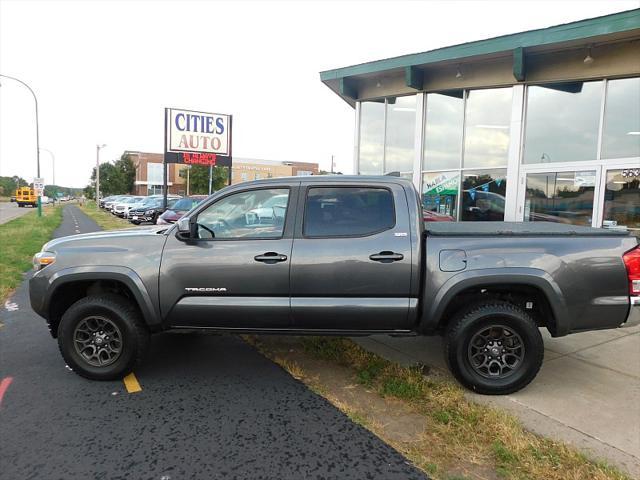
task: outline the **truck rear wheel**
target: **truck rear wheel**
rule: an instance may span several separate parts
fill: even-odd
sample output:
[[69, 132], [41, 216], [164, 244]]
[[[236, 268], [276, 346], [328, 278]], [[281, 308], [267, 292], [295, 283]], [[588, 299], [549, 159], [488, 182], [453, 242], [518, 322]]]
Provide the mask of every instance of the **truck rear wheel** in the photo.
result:
[[459, 313], [450, 323], [445, 336], [445, 358], [450, 369], [459, 382], [468, 388], [478, 393], [491, 395], [512, 393], [521, 389], [530, 383], [537, 374], [542, 364], [544, 353], [543, 339], [535, 322], [522, 308], [507, 302], [491, 300], [486, 302], [477, 303]]
[[68, 366], [79, 375], [94, 380], [111, 380], [120, 379], [130, 373], [143, 357], [149, 344], [149, 333], [142, 321], [136, 307], [127, 299], [117, 295], [106, 294], [86, 297], [73, 304], [64, 314], [59, 325], [58, 336], [59, 349]]

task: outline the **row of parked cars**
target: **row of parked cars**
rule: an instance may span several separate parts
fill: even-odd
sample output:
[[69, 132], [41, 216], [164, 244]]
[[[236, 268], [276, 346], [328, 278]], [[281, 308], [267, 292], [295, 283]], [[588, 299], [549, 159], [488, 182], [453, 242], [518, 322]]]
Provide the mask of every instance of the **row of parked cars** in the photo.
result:
[[174, 195], [167, 195], [167, 206], [165, 210], [163, 195], [140, 196], [126, 195], [114, 195], [100, 199], [100, 207], [119, 217], [128, 219], [132, 223], [136, 225], [147, 223], [164, 225], [173, 223], [207, 197], [206, 195], [196, 195], [185, 197]]

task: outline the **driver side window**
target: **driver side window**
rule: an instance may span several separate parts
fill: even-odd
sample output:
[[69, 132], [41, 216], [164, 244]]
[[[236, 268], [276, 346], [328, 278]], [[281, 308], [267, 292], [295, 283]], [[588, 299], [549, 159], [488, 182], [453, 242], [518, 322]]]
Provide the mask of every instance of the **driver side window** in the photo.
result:
[[218, 201], [199, 214], [197, 218], [197, 226], [198, 238], [205, 239], [215, 238], [220, 239], [246, 239], [269, 238], [280, 238], [283, 234], [289, 197], [289, 189], [285, 188], [277, 189], [262, 189], [232, 194]]

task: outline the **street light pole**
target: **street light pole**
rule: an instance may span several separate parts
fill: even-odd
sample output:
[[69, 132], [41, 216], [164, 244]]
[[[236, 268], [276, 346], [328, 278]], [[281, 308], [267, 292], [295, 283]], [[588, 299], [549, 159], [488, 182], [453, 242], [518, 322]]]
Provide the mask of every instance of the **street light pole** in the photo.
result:
[[100, 185], [99, 162], [99, 158], [100, 150], [106, 146], [106, 144], [101, 144], [103, 145], [96, 145], [96, 190], [95, 194], [96, 202], [96, 206], [99, 211], [99, 207], [100, 209], [99, 200]]
[[[44, 151], [50, 154], [52, 159], [52, 184], [55, 188], [56, 185], [55, 180], [55, 156], [51, 150], [44, 148], [40, 148], [40, 150]], [[54, 203], [56, 199], [55, 197], [58, 190], [54, 189]]]
[[[7, 78], [16, 81], [21, 84], [25, 86], [31, 93], [34, 99], [35, 105], [36, 131], [36, 139], [37, 161], [37, 177], [40, 178], [40, 158], [39, 135], [39, 126], [38, 107], [38, 103], [36, 95], [32, 88], [28, 84], [21, 80], [17, 78], [11, 76], [0, 74], [0, 78], [1, 77]], [[38, 211], [38, 217], [42, 217], [41, 197], [42, 196], [38, 195], [37, 205]]]

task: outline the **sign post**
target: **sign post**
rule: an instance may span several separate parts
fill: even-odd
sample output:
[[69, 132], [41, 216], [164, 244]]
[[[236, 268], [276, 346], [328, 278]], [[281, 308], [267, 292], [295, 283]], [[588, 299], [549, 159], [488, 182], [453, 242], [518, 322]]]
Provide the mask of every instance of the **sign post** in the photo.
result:
[[[210, 171], [215, 166], [227, 166], [231, 172], [232, 165], [232, 115], [169, 108], [165, 108], [165, 128], [164, 177], [163, 192], [165, 209], [167, 204], [168, 177], [167, 164], [205, 165], [210, 167]], [[211, 185], [208, 192], [211, 193]]]
[[37, 196], [37, 200], [38, 216], [42, 216], [42, 207], [41, 198], [44, 192], [44, 178], [34, 178], [33, 186], [35, 195]]

